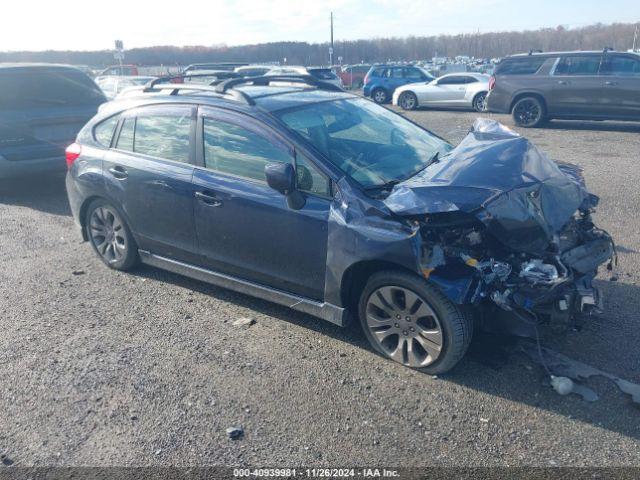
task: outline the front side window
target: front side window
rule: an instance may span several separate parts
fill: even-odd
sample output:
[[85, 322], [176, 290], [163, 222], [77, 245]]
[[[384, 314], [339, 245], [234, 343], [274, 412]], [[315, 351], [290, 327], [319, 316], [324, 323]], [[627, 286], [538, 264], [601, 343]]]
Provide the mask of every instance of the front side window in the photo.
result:
[[466, 77], [462, 76], [449, 76], [451, 77], [446, 77], [439, 80], [438, 79], [438, 84], [441, 85], [457, 85], [466, 84], [467, 82]]
[[443, 155], [452, 148], [449, 144], [396, 114], [367, 100], [361, 99], [347, 99], [306, 105], [291, 109], [274, 112], [291, 130], [311, 144], [341, 170], [365, 188], [377, 188], [389, 183], [407, 179], [427, 166], [433, 159], [436, 153]]
[[302, 155], [299, 152], [296, 156], [296, 164], [297, 188], [302, 191], [324, 196], [331, 196], [330, 180], [323, 174], [308, 160]]
[[228, 174], [249, 179], [265, 182], [265, 167], [268, 163], [279, 162], [291, 163], [292, 159], [289, 153], [253, 131], [229, 122], [205, 117], [203, 127], [204, 149], [204, 160], [206, 168]]
[[571, 56], [563, 57], [558, 64], [555, 70], [555, 75], [597, 75], [600, 64], [600, 56], [586, 56]]
[[636, 59], [631, 57], [610, 55], [606, 55], [600, 68], [600, 73], [604, 75], [627, 76], [640, 76], [640, 59]]

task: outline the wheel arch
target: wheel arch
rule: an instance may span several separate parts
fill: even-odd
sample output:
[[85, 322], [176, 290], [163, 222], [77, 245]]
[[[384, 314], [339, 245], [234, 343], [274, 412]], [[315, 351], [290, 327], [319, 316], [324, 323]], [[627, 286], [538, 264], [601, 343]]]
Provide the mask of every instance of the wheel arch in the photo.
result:
[[112, 205], [123, 218], [136, 241], [138, 241], [137, 235], [133, 229], [129, 218], [120, 206], [115, 201], [104, 195], [91, 195], [84, 200], [79, 210], [79, 219], [81, 227], [82, 237], [84, 241], [89, 241], [86, 230], [86, 216], [88, 207], [96, 200], [102, 200]]
[[364, 288], [368, 280], [373, 274], [386, 270], [395, 270], [409, 273], [417, 276], [416, 272], [400, 264], [388, 261], [378, 260], [363, 260], [353, 264], [346, 269], [342, 277], [340, 288], [340, 294], [342, 305], [351, 311], [352, 313], [357, 314], [357, 305], [360, 295]]

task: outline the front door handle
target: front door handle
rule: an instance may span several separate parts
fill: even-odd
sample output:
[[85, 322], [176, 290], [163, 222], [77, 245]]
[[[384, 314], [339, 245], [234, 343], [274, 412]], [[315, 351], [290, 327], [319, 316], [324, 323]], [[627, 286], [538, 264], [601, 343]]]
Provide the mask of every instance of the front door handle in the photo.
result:
[[571, 82], [563, 80], [559, 80], [557, 83], [561, 85], [567, 85]]
[[605, 85], [608, 86], [616, 86], [617, 84], [617, 82], [609, 81], [605, 81]]
[[222, 202], [214, 195], [208, 192], [196, 191], [195, 193], [195, 197], [202, 202], [210, 206], [217, 207], [222, 206]]
[[116, 166], [109, 168], [109, 172], [117, 179], [126, 179], [128, 176], [127, 170], [120, 166]]

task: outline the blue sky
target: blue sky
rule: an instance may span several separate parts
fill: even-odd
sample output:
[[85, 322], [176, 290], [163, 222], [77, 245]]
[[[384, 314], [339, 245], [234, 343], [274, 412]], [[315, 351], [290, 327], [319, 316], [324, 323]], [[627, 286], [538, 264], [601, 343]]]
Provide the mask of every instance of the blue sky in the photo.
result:
[[575, 27], [598, 22], [640, 22], [640, 0], [489, 0], [278, 0], [264, 1], [248, 0], [168, 1], [105, 0], [100, 2], [81, 0], [62, 0], [46, 2], [31, 0], [23, 0], [6, 5], [0, 18], [0, 50], [35, 50], [58, 49], [88, 50], [112, 48], [114, 38], [123, 39], [126, 48], [160, 45], [232, 45], [289, 40], [316, 42], [328, 40], [329, 11], [333, 10], [335, 17], [335, 36], [337, 40], [381, 37], [532, 29], [561, 25]]

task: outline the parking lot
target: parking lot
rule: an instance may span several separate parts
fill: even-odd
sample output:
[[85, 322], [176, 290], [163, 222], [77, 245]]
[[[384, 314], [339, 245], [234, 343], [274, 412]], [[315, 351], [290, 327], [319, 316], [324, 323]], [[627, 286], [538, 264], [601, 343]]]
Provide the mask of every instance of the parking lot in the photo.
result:
[[[4, 184], [0, 188], [0, 364], [5, 382], [0, 395], [0, 453], [16, 465], [179, 465], [346, 466], [383, 464], [401, 466], [452, 465], [532, 465], [603, 466], [640, 465], [638, 407], [606, 380], [588, 382], [601, 396], [592, 404], [576, 396], [561, 397], [544, 384], [544, 370], [517, 352], [508, 354], [488, 336], [477, 336], [470, 353], [451, 374], [434, 378], [374, 355], [357, 328], [343, 330], [301, 313], [152, 268], [141, 267], [131, 274], [108, 270], [80, 238], [70, 215], [62, 179], [41, 179], [37, 182]], [[620, 261], [615, 282], [603, 271], [597, 283], [605, 295], [604, 313], [592, 318], [581, 331], [543, 338], [543, 344], [570, 357], [636, 383], [640, 382], [640, 214], [640, 124], [607, 122], [552, 122], [545, 128], [522, 132], [554, 159], [581, 165], [591, 191], [602, 198], [595, 220], [615, 238]], [[479, 114], [425, 110], [407, 113], [408, 117], [457, 144]], [[245, 437], [231, 441], [224, 430], [242, 425]], [[242, 317], [256, 320], [253, 325], [237, 326], [232, 323]], [[512, 126], [509, 116], [488, 115]]]

